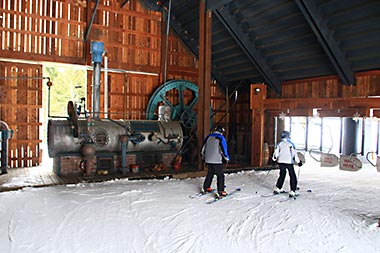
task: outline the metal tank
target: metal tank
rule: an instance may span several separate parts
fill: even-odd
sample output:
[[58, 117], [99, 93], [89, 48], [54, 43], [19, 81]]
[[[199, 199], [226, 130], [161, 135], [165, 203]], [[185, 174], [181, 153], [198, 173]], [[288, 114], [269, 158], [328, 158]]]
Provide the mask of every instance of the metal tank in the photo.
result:
[[351, 118], [345, 118], [347, 117], [343, 118], [342, 119], [342, 125], [341, 154], [343, 155], [347, 155], [356, 154], [357, 152], [357, 140], [358, 126], [356, 122]]
[[127, 152], [150, 151], [166, 151], [179, 150], [183, 143], [183, 133], [180, 123], [176, 121], [137, 120], [123, 120], [97, 119], [87, 120], [89, 119], [78, 120], [78, 137], [74, 138], [72, 122], [68, 120], [57, 120], [56, 119], [48, 121], [48, 151], [51, 158], [58, 157], [56, 155], [81, 153], [81, 148], [86, 144], [94, 144], [96, 152], [121, 152], [121, 140], [127, 139]]

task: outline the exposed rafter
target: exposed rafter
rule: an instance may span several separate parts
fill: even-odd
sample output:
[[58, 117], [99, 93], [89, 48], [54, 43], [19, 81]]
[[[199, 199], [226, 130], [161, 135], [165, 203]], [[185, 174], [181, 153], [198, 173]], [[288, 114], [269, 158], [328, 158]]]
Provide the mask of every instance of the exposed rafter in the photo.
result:
[[86, 29], [85, 33], [84, 34], [84, 41], [87, 41], [88, 38], [94, 21], [97, 10], [99, 4], [99, 0], [97, 0], [95, 4], [91, 18], [89, 24]]
[[[196, 57], [199, 57], [199, 52], [197, 38], [191, 37], [188, 33], [175, 18], [173, 14], [170, 20], [170, 25], [171, 27], [175, 32], [182, 40], [185, 44], [191, 51]], [[223, 75], [219, 73], [221, 72], [214, 66], [216, 65], [212, 65], [211, 68], [213, 77], [218, 83], [221, 87], [226, 88], [227, 86], [227, 82]], [[152, 9], [156, 11], [163, 11], [163, 7], [164, 6], [151, 3], [151, 1], [147, 0], [142, 0], [144, 3]]]
[[207, 3], [207, 9], [214, 11], [214, 10], [224, 6], [225, 5], [226, 5], [233, 1], [234, 0], [208, 0]]
[[254, 47], [254, 44], [249, 38], [243, 31], [241, 27], [235, 21], [229, 12], [227, 8], [220, 9], [222, 10], [216, 9], [215, 8], [214, 13], [225, 27], [250, 60], [256, 67], [267, 83], [276, 93], [280, 94], [280, 82], [272, 71], [271, 69], [265, 61], [265, 60], [261, 58], [259, 51]]
[[[195, 56], [199, 57], [199, 53], [198, 46], [194, 37], [189, 36], [187, 32], [177, 23], [179, 22], [173, 22], [173, 20], [171, 20], [171, 26], [173, 29], [180, 37], [186, 45], [193, 53]], [[212, 74], [219, 84], [224, 88], [225, 88], [227, 84], [226, 83], [225, 78], [221, 75], [219, 70], [214, 65], [211, 66]]]
[[333, 33], [327, 26], [324, 20], [321, 16], [317, 8], [314, 4], [307, 0], [295, 0], [301, 12], [305, 18], [312, 30], [316, 36], [320, 44], [326, 53], [337, 72], [339, 76], [345, 84], [354, 85], [356, 82], [354, 73], [351, 68], [337, 42], [333, 37]]
[[129, 0], [118, 0], [120, 4], [120, 8], [125, 7], [123, 6], [129, 2]]

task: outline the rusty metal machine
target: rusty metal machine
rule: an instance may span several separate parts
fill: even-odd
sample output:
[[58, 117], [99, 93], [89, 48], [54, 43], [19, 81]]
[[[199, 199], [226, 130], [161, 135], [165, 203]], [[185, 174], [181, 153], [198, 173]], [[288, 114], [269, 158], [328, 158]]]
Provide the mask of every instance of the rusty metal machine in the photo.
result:
[[[92, 113], [85, 113], [81, 119], [75, 104], [69, 100], [67, 108], [68, 118], [50, 119], [48, 125], [48, 152], [53, 161], [53, 169], [57, 175], [76, 174], [81, 173], [87, 175], [98, 173], [118, 171], [123, 173], [145, 171], [158, 171], [171, 169], [178, 170], [178, 163], [181, 159], [183, 148], [189, 141], [188, 135], [196, 125], [196, 116], [193, 109], [198, 99], [197, 85], [187, 81], [171, 81], [166, 83], [155, 92], [148, 105], [147, 114], [147, 120], [116, 120], [105, 118], [99, 119], [100, 101], [100, 65], [105, 46], [100, 42], [92, 42], [91, 47], [92, 60], [94, 64], [93, 79]], [[166, 99], [166, 91], [173, 89], [179, 97], [172, 102]]]
[[89, 118], [77, 121], [77, 126], [74, 125], [72, 120], [50, 120], [48, 124], [48, 146], [49, 156], [54, 158], [54, 170], [57, 175], [83, 173], [89, 175], [98, 171], [110, 171], [129, 172], [132, 165], [137, 165], [142, 169], [150, 169], [158, 165], [164, 168], [170, 168], [183, 143], [183, 134], [179, 121], [129, 120], [93, 119]]

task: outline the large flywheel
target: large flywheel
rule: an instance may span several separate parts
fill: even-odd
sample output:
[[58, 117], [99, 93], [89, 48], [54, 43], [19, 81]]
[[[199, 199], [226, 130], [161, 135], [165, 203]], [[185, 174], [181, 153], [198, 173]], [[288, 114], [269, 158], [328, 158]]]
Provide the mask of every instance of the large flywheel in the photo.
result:
[[182, 126], [186, 128], [196, 128], [197, 124], [197, 115], [194, 109], [198, 101], [198, 86], [190, 81], [182, 80], [173, 80], [165, 83], [159, 87], [153, 94], [149, 101], [146, 111], [148, 120], [153, 120], [158, 118], [158, 107], [162, 105], [169, 106], [171, 110], [171, 119], [174, 120], [180, 121]]

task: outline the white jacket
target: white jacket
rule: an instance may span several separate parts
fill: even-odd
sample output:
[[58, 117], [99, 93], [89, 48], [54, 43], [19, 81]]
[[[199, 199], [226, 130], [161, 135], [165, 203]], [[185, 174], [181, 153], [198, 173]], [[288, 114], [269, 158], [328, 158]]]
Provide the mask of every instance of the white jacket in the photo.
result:
[[290, 139], [285, 138], [280, 141], [275, 148], [272, 158], [273, 161], [277, 161], [278, 163], [293, 164], [295, 160], [297, 164], [300, 162], [299, 156], [298, 158], [297, 152], [295, 146], [290, 140]]

